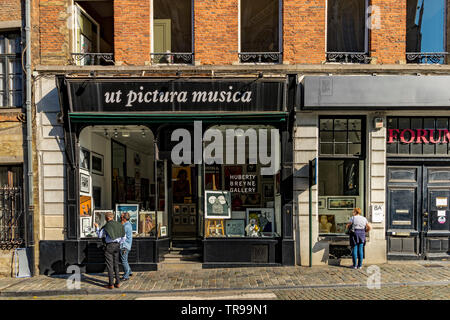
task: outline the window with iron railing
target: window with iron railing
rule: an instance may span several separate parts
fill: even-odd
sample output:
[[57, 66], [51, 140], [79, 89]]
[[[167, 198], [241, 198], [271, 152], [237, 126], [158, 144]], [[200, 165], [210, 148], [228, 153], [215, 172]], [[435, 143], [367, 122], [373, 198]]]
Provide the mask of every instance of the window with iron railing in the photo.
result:
[[0, 33], [0, 108], [22, 107], [22, 91], [23, 93], [22, 85], [23, 85], [22, 81], [21, 44], [21, 38], [20, 33]]
[[113, 45], [114, 41], [113, 39], [114, 33], [113, 28], [113, 1], [104, 0], [106, 1], [83, 1], [75, 2], [73, 16], [73, 41], [71, 57], [71, 63], [77, 65], [85, 66], [86, 65], [110, 65], [114, 64]]
[[407, 24], [406, 53], [406, 60], [408, 63], [429, 64], [441, 64], [446, 63], [446, 59], [448, 54], [446, 47], [446, 32], [447, 0], [407, 0]]
[[327, 51], [326, 53], [328, 62], [352, 63], [370, 63], [368, 45], [368, 29], [366, 24], [368, 11], [369, 0], [328, 0], [327, 25]]
[[19, 247], [24, 244], [25, 235], [23, 203], [23, 189], [22, 185], [23, 177], [22, 178], [23, 171], [22, 166], [0, 166], [0, 250], [9, 250], [13, 248]]
[[240, 0], [240, 40], [239, 59], [241, 63], [282, 63], [281, 40], [281, 10], [282, 0]]
[[193, 21], [192, 17], [193, 9], [192, 11], [193, 0], [153, 0], [153, 44], [151, 56], [152, 63], [161, 64], [193, 64], [194, 62], [192, 25]]

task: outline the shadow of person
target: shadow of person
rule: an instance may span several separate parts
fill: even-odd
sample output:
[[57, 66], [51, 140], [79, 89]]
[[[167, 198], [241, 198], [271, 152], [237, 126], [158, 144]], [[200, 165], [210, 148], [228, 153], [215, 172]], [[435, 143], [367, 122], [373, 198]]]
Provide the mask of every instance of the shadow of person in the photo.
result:
[[84, 274], [81, 277], [81, 282], [96, 286], [103, 287], [106, 285], [108, 285], [108, 281], [103, 280], [95, 278], [91, 276]]

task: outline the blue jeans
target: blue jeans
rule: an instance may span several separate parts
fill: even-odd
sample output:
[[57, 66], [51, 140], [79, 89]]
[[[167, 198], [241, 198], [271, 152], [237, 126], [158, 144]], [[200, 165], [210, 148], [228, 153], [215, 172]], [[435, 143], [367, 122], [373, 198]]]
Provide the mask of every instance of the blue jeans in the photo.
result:
[[362, 264], [364, 256], [364, 243], [360, 243], [353, 246], [352, 251], [353, 268], [354, 267], [362, 267]]
[[124, 273], [123, 277], [124, 279], [128, 279], [131, 273], [132, 273], [128, 262], [128, 258], [129, 250], [123, 248], [120, 250], [120, 254], [122, 263], [124, 269]]

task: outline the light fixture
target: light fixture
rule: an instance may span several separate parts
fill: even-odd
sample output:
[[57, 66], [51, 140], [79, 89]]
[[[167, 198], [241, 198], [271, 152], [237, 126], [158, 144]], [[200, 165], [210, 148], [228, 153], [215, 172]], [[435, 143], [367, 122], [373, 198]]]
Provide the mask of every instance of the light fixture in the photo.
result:
[[141, 133], [143, 138], [147, 137], [146, 136], [145, 130], [143, 129], [142, 128]]
[[104, 134], [107, 138], [109, 135], [107, 129], [104, 129]]
[[130, 132], [128, 131], [122, 131], [122, 137], [128, 138], [129, 136], [130, 138]]
[[117, 138], [118, 136], [118, 134], [117, 129], [114, 129], [114, 137]]

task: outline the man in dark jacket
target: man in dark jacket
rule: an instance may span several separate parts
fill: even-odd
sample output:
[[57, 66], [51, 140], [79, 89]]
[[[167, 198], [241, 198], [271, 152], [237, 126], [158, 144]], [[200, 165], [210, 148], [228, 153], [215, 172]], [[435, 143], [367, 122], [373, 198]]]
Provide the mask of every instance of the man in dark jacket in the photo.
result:
[[[119, 269], [119, 262], [120, 244], [124, 242], [126, 238], [124, 228], [122, 224], [118, 222], [113, 220], [114, 216], [112, 212], [108, 212], [105, 217], [106, 221], [107, 221], [104, 227], [100, 231], [97, 222], [95, 225], [97, 234], [99, 238], [105, 237], [106, 248], [105, 249], [105, 259], [108, 272], [109, 282], [106, 288], [113, 289], [113, 287], [120, 288]], [[115, 278], [115, 283], [113, 284], [114, 276]]]

